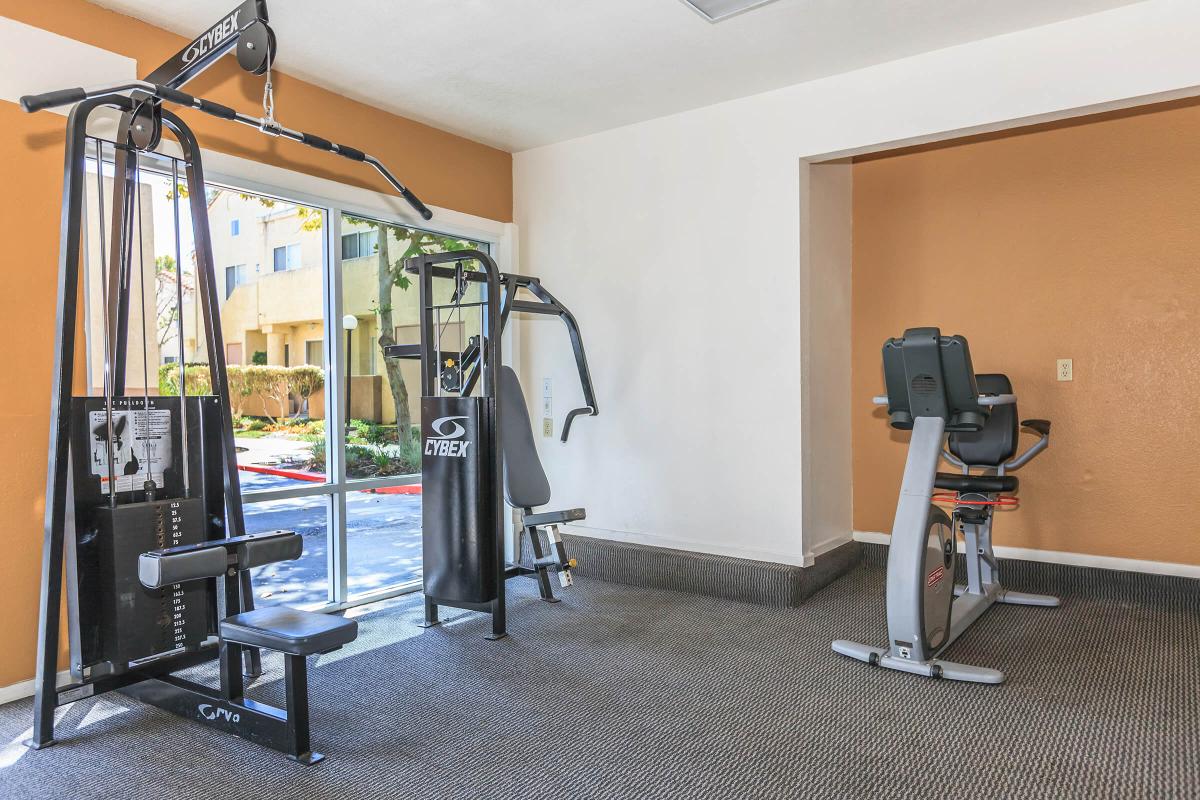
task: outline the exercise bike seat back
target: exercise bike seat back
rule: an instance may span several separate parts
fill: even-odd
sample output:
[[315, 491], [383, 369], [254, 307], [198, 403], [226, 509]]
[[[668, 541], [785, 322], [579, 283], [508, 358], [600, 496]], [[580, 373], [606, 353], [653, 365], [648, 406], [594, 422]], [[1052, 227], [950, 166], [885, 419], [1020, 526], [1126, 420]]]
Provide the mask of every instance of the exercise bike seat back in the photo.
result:
[[519, 379], [511, 367], [501, 366], [499, 374], [499, 439], [503, 458], [505, 495], [509, 504], [515, 508], [528, 509], [545, 505], [551, 500], [551, 488], [537, 451], [530, 419]]
[[[984, 467], [997, 468], [1012, 458], [1016, 453], [1018, 438], [1018, 415], [1016, 403], [995, 406], [981, 429], [974, 432], [965, 431], [951, 433], [948, 438], [948, 448], [953, 455], [968, 465]], [[976, 381], [979, 393], [986, 395], [1013, 394], [1012, 383], [1005, 374], [976, 374]]]

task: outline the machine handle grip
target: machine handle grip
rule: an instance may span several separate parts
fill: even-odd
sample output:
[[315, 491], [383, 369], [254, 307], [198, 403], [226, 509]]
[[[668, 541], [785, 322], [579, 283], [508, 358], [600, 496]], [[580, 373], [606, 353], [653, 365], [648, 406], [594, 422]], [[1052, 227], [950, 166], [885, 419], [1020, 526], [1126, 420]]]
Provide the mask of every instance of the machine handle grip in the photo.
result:
[[411, 190], [404, 188], [400, 193], [404, 198], [418, 213], [423, 219], [428, 220], [432, 219], [433, 213]]
[[191, 107], [196, 105], [196, 98], [191, 95], [168, 86], [155, 84], [155, 92], [164, 100], [184, 106]]
[[1030, 419], [1021, 421], [1021, 426], [1029, 429], [1039, 434], [1044, 437], [1050, 436], [1051, 424], [1050, 420], [1040, 419]]
[[977, 401], [980, 406], [990, 407], [993, 406], [1015, 404], [1017, 400], [1016, 394], [998, 394], [996, 395], [982, 395], [978, 396]]
[[351, 160], [362, 162], [366, 160], [366, 154], [362, 151], [347, 145], [335, 143], [336, 153]]
[[1015, 471], [1026, 464], [1048, 447], [1051, 423], [1047, 420], [1041, 419], [1022, 420], [1021, 425], [1039, 434], [1041, 438], [1031, 446], [1028, 450], [1009, 461], [1004, 466], [1005, 471]]
[[597, 414], [596, 410], [590, 406], [584, 406], [570, 411], [566, 416], [559, 442], [566, 443], [571, 429], [572, 424], [576, 417], [582, 415], [589, 415], [593, 416]]
[[301, 139], [303, 143], [310, 146], [324, 151], [331, 152], [335, 149], [331, 141], [322, 137], [313, 134], [301, 132]]
[[33, 95], [25, 95], [20, 98], [20, 105], [25, 112], [31, 113], [41, 110], [79, 102], [87, 98], [87, 93], [81, 86], [67, 89], [59, 90]]

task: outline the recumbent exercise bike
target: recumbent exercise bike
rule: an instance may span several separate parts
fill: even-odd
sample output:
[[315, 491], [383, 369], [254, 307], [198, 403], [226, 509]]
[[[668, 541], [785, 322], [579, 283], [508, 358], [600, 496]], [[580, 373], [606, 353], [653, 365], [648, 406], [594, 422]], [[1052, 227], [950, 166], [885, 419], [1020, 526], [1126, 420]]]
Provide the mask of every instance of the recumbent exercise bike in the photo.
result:
[[[916, 328], [884, 343], [883, 358], [887, 396], [875, 397], [876, 404], [887, 405], [892, 428], [912, 431], [887, 561], [887, 647], [879, 648], [842, 640], [831, 643], [834, 651], [874, 665], [929, 677], [997, 684], [1005, 679], [1000, 670], [945, 661], [937, 657], [994, 603], [1058, 607], [1059, 598], [1007, 590], [1001, 585], [991, 535], [995, 508], [1016, 506], [1017, 477], [1010, 475], [1048, 447], [1051, 422], [1034, 418], [1019, 425], [1041, 435], [1039, 441], [1017, 457], [1018, 417], [1010, 379], [1001, 374], [974, 374], [967, 341], [962, 336], [942, 336], [937, 328]], [[957, 530], [961, 528], [965, 546], [966, 584], [955, 585]], [[937, 472], [941, 457], [961, 469], [961, 474]], [[955, 503], [952, 515], [934, 504], [939, 501]], [[935, 488], [954, 494], [935, 496]]]

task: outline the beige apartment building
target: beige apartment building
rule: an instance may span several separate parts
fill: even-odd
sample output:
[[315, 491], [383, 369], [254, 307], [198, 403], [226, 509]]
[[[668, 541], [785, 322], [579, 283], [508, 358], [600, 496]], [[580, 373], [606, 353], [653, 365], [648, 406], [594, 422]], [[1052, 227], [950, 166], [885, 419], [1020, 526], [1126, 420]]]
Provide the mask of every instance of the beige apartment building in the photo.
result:
[[[141, 230], [140, 247], [135, 235], [131, 261], [141, 273], [131, 276], [131, 284], [126, 367], [126, 395], [141, 395], [148, 387], [150, 394], [157, 394], [158, 367], [171, 352], [160, 346], [156, 321], [155, 234], [153, 204], [155, 186], [149, 183], [139, 185], [140, 197], [134, 206], [140, 209], [140, 224], [135, 222], [135, 232]], [[85, 270], [85, 314], [88, 386], [91, 395], [102, 395], [104, 386], [105, 336], [106, 259], [111, 262], [113, 254], [105, 249], [103, 255], [100, 242], [101, 204], [96, 186], [96, 177], [89, 169], [86, 196], [87, 237], [84, 250]], [[105, 174], [102, 181], [105, 234], [111, 219], [111, 205], [113, 197], [113, 178]], [[143, 329], [146, 333], [144, 347], [142, 339]]]
[[[269, 365], [287, 366], [310, 365], [326, 368], [323, 256], [326, 222], [315, 212], [281, 201], [271, 201], [222, 189], [210, 197], [209, 219], [227, 363], [252, 364], [257, 353]], [[335, 334], [350, 343], [352, 417], [383, 423], [394, 423], [395, 414], [379, 344], [379, 299], [378, 232], [373, 226], [343, 218], [341, 229], [341, 275], [344, 313], [357, 319], [357, 327], [349, 333], [340, 327]], [[390, 298], [394, 336], [399, 343], [418, 342], [418, 291], [415, 283], [405, 290], [392, 286]], [[205, 361], [201, 322], [192, 297], [185, 301], [185, 339], [189, 361]], [[420, 413], [419, 369], [415, 360], [401, 362], [414, 420]], [[464, 327], [477, 332], [477, 321], [446, 327], [443, 342], [459, 341]], [[324, 397], [314, 396], [309, 403], [309, 416], [324, 417]], [[395, 262], [405, 249], [389, 231], [390, 259]], [[247, 413], [262, 413], [248, 404]]]

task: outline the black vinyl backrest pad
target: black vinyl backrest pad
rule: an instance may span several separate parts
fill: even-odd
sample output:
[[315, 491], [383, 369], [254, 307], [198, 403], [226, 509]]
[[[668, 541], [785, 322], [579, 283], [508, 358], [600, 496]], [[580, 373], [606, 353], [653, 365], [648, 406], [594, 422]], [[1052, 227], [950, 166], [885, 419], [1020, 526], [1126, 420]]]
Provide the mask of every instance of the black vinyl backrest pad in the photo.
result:
[[[263, 534], [252, 534], [226, 540], [215, 540], [201, 544], [180, 546], [141, 554], [138, 561], [138, 577], [143, 586], [154, 589], [194, 580], [222, 576], [230, 566], [243, 570], [285, 560], [295, 560], [301, 556], [303, 549], [302, 537], [291, 531], [277, 531]], [[231, 565], [229, 557], [231, 551], [236, 557]]]
[[503, 457], [505, 494], [509, 504], [516, 508], [533, 508], [547, 504], [551, 497], [551, 488], [537, 452], [532, 427], [523, 393], [516, 373], [509, 366], [501, 366], [499, 374], [498, 433]]
[[[982, 429], [976, 432], [954, 432], [948, 438], [949, 451], [966, 464], [996, 467], [1012, 458], [1015, 454], [1018, 440], [1018, 419], [1017, 404], [995, 405]], [[976, 380], [979, 391], [984, 394], [1012, 394], [1012, 385], [1007, 376], [1002, 374], [978, 374]]]

